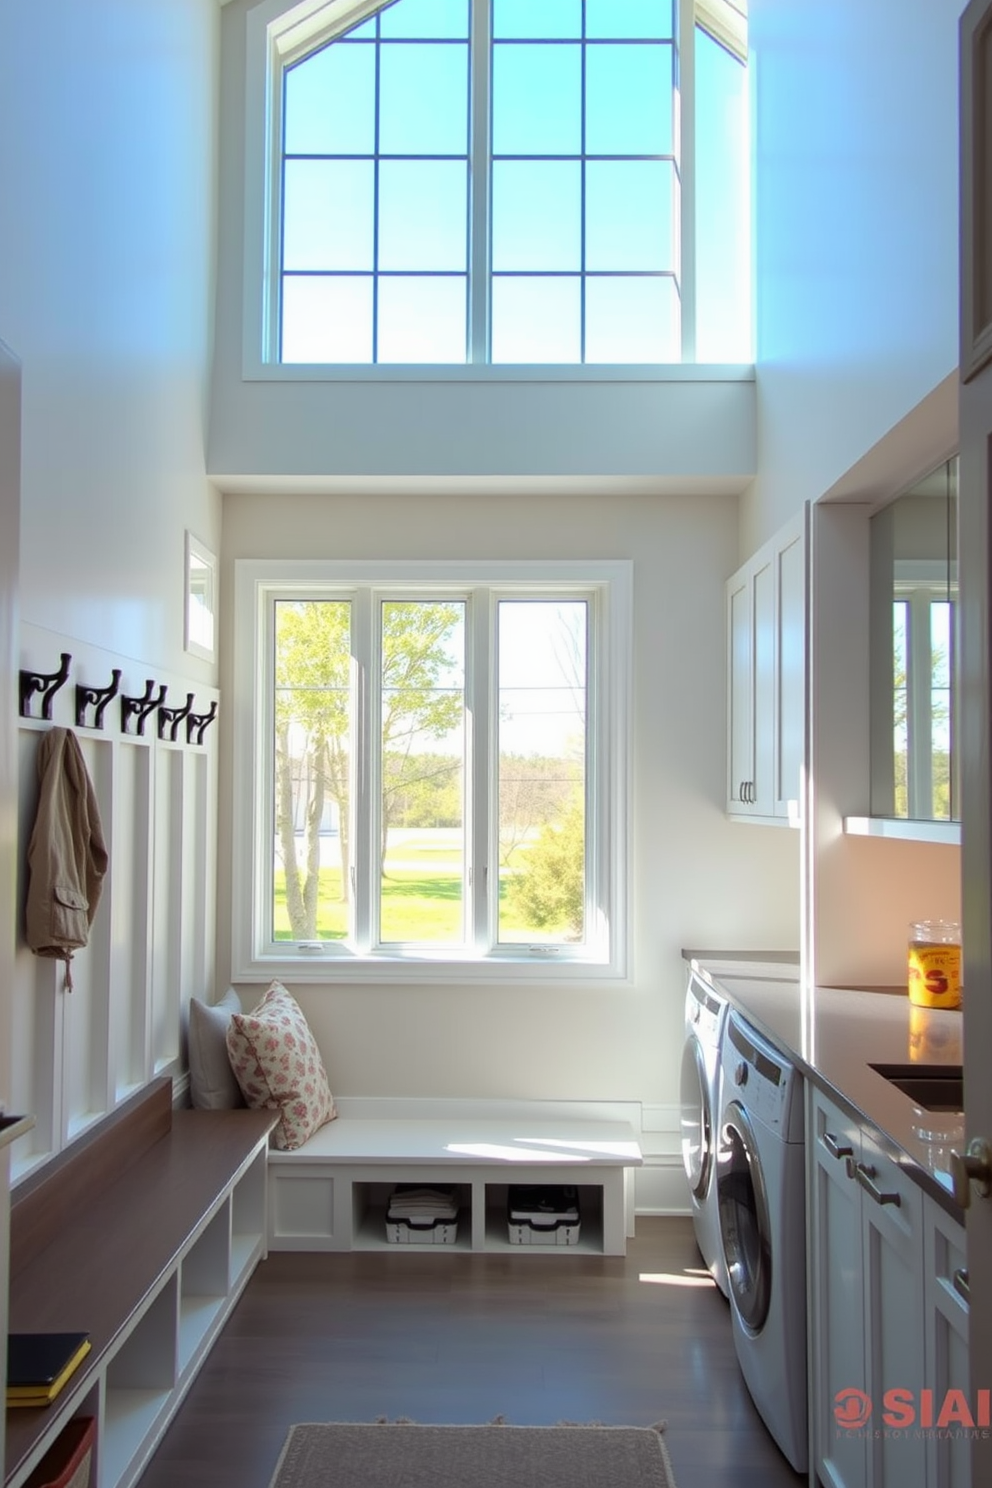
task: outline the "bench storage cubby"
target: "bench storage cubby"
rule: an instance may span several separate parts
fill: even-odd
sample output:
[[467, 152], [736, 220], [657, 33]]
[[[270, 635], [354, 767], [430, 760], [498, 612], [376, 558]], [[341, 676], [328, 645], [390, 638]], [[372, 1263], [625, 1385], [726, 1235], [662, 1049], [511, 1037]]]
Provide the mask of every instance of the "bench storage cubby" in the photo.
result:
[[400, 1248], [386, 1238], [385, 1216], [389, 1195], [398, 1182], [456, 1187], [459, 1199], [458, 1234], [452, 1245], [405, 1243], [402, 1249], [521, 1253], [509, 1238], [507, 1189], [511, 1185], [572, 1185], [578, 1187], [582, 1219], [580, 1237], [576, 1245], [532, 1248], [567, 1253], [623, 1255], [632, 1229], [631, 1170], [643, 1162], [636, 1134], [630, 1122], [586, 1120], [567, 1115], [532, 1119], [528, 1102], [514, 1115], [512, 1101], [478, 1116], [465, 1103], [444, 1117], [397, 1113], [386, 1117], [364, 1115], [376, 1104], [341, 1101], [341, 1113], [294, 1152], [270, 1151], [268, 1243], [271, 1250], [336, 1251]]
[[51, 1407], [6, 1412], [5, 1488], [21, 1488], [70, 1419], [84, 1415], [96, 1418], [92, 1488], [130, 1488], [142, 1470], [259, 1259], [265, 1255], [268, 1137], [276, 1119], [273, 1112], [172, 1110], [172, 1081], [166, 1077], [153, 1082], [12, 1193], [9, 1325], [12, 1331], [87, 1331], [92, 1349]]

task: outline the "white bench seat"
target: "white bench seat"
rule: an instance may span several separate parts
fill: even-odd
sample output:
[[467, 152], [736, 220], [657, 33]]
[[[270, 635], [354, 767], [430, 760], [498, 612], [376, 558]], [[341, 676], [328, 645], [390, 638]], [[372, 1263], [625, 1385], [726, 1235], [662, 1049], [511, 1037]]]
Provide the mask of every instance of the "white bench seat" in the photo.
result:
[[509, 1247], [506, 1219], [506, 1191], [509, 1184], [566, 1184], [578, 1187], [582, 1212], [580, 1250], [603, 1254], [623, 1254], [633, 1222], [627, 1174], [643, 1161], [634, 1127], [625, 1122], [570, 1119], [531, 1119], [525, 1108], [520, 1116], [478, 1117], [465, 1113], [433, 1119], [420, 1116], [379, 1118], [341, 1114], [293, 1152], [269, 1152], [269, 1247], [274, 1250], [347, 1250], [386, 1247], [384, 1215], [389, 1193], [398, 1181], [455, 1185], [462, 1203], [457, 1249], [490, 1251]]

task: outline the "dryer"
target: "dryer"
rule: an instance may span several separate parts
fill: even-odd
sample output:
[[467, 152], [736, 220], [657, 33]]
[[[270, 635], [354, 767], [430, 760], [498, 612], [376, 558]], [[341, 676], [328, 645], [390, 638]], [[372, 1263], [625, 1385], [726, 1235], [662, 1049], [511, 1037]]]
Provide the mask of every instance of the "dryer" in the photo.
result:
[[720, 1109], [721, 1050], [728, 1003], [699, 974], [690, 970], [685, 1002], [685, 1030], [680, 1079], [681, 1143], [683, 1166], [689, 1188], [693, 1223], [697, 1244], [704, 1262], [722, 1293], [727, 1296], [728, 1284], [720, 1232], [716, 1185], [717, 1134]]
[[735, 1010], [729, 1011], [725, 1024], [716, 1183], [721, 1238], [728, 1277], [734, 1343], [742, 1372], [755, 1405], [784, 1455], [797, 1472], [806, 1472], [808, 1461], [805, 1248], [805, 1187], [803, 1081], [787, 1057], [766, 1040]]

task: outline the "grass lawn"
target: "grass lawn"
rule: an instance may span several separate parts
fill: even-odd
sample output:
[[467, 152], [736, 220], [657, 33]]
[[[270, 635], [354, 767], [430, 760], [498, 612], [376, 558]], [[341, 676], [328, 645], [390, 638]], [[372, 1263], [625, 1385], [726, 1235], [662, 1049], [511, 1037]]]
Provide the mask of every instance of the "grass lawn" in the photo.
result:
[[[384, 943], [407, 942], [457, 944], [462, 938], [462, 882], [459, 872], [431, 872], [412, 867], [389, 869], [383, 884], [381, 911], [381, 933]], [[321, 868], [317, 921], [317, 939], [340, 940], [347, 938], [348, 906], [341, 901], [341, 874], [339, 868]], [[549, 927], [539, 932], [530, 930], [507, 899], [505, 878], [500, 885], [500, 933], [505, 941], [564, 939], [564, 929], [560, 932]], [[284, 871], [275, 871], [275, 939], [293, 940], [286, 904]], [[426, 869], [438, 854], [426, 847], [409, 854], [403, 846], [403, 862], [407, 864], [423, 857]]]

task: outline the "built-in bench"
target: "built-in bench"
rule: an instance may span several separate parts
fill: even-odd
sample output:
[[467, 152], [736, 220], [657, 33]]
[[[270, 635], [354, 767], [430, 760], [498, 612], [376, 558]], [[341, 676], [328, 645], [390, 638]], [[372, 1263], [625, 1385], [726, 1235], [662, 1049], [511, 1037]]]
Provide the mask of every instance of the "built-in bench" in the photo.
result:
[[630, 1173], [643, 1162], [635, 1131], [629, 1122], [582, 1119], [561, 1113], [532, 1115], [539, 1103], [450, 1103], [451, 1110], [430, 1116], [443, 1103], [403, 1103], [341, 1100], [338, 1118], [318, 1130], [302, 1147], [292, 1152], [270, 1151], [268, 1243], [271, 1250], [332, 1251], [393, 1247], [387, 1239], [385, 1216], [389, 1195], [398, 1182], [454, 1186], [461, 1206], [455, 1249], [478, 1252], [510, 1249], [506, 1192], [510, 1184], [574, 1185], [578, 1190], [581, 1213], [579, 1252], [623, 1256], [634, 1223]]
[[129, 1488], [144, 1466], [265, 1248], [268, 1136], [276, 1120], [273, 1112], [173, 1110], [171, 1079], [156, 1080], [14, 1191], [11, 1210], [9, 1327], [12, 1332], [86, 1331], [92, 1349], [51, 1407], [6, 1411], [5, 1488], [20, 1488], [71, 1418], [89, 1414], [97, 1419], [96, 1465], [92, 1482], [103, 1488]]

